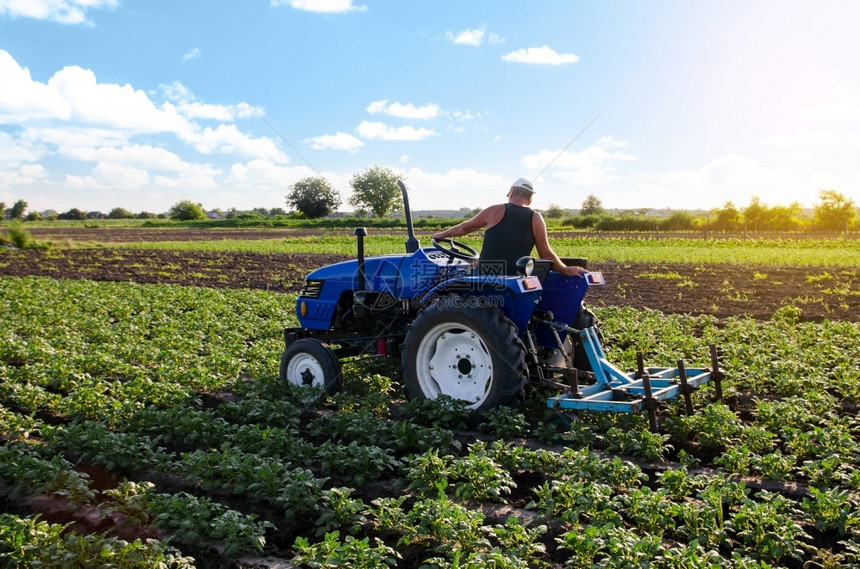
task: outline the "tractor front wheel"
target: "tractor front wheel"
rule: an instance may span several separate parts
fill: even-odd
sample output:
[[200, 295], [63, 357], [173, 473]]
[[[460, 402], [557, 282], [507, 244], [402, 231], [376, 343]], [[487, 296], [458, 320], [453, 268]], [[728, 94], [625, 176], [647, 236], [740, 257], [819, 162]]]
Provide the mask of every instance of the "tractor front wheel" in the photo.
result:
[[403, 380], [410, 397], [414, 399], [434, 399], [442, 395], [466, 402], [470, 409], [481, 411], [502, 405], [515, 406], [520, 403], [527, 370], [525, 363], [525, 349], [514, 324], [496, 307], [459, 306], [450, 299], [443, 300], [421, 311], [408, 330], [403, 348]]
[[342, 375], [339, 360], [331, 348], [326, 344], [317, 339], [311, 338], [304, 338], [291, 343], [283, 353], [280, 364], [279, 376], [280, 380], [296, 386], [313, 386], [323, 389], [332, 395], [340, 389]]

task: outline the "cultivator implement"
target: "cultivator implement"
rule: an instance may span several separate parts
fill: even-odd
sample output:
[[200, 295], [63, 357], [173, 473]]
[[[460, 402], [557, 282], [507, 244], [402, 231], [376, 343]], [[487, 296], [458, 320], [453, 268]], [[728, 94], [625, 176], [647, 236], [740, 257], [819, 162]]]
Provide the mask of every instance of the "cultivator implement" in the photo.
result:
[[548, 398], [547, 407], [556, 410], [638, 413], [644, 410], [648, 413], [650, 429], [657, 432], [656, 413], [658, 403], [683, 396], [687, 414], [693, 414], [691, 395], [693, 391], [710, 381], [714, 381], [717, 400], [722, 398], [722, 373], [719, 369], [715, 345], [710, 346], [711, 368], [686, 368], [682, 360], [677, 360], [677, 367], [645, 367], [642, 353], [637, 354], [637, 371], [624, 372], [607, 360], [596, 328], [586, 328], [579, 330], [554, 322], [542, 322], [551, 327], [561, 347], [559, 332], [572, 334], [579, 337], [588, 359], [591, 370], [586, 376], [595, 382], [580, 386], [580, 374], [573, 368], [568, 357], [569, 374], [569, 384], [561, 395]]

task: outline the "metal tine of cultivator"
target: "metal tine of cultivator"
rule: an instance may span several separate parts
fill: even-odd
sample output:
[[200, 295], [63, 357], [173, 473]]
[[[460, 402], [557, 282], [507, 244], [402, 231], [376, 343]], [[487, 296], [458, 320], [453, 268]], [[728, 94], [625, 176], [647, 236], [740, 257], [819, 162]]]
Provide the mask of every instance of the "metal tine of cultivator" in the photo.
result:
[[[673, 399], [683, 393], [688, 412], [692, 412], [692, 403], [689, 398], [691, 392], [713, 378], [722, 378], [721, 372], [705, 368], [699, 369], [687, 369], [680, 360], [677, 367], [645, 367], [642, 355], [637, 353], [637, 371], [626, 374], [607, 360], [599, 339], [597, 331], [593, 328], [578, 330], [553, 322], [551, 328], [578, 335], [593, 371], [596, 383], [588, 385], [579, 385], [579, 391], [575, 393], [566, 392], [548, 399], [547, 404], [550, 408], [561, 409], [635, 413], [647, 410], [649, 415], [649, 426], [656, 432], [656, 409], [659, 402]], [[713, 348], [711, 352], [713, 369], [716, 370], [716, 352]], [[718, 386], [718, 397], [722, 390]]]
[[711, 379], [713, 379], [715, 388], [715, 396], [716, 400], [721, 402], [723, 398], [722, 380], [725, 376], [723, 372], [719, 368], [719, 363], [716, 345], [712, 344], [709, 346], [711, 361]]
[[641, 380], [644, 393], [643, 404], [648, 414], [650, 431], [657, 433], [656, 409], [658, 401], [654, 398], [649, 373], [645, 370], [644, 363], [644, 358], [642, 352], [637, 352], [637, 369], [638, 367], [637, 377]]
[[685, 405], [685, 410], [688, 417], [694, 413], [691, 396], [693, 389], [688, 383], [686, 369], [683, 360], [678, 359], [677, 363], [679, 378], [681, 386], [680, 392], [684, 399]]

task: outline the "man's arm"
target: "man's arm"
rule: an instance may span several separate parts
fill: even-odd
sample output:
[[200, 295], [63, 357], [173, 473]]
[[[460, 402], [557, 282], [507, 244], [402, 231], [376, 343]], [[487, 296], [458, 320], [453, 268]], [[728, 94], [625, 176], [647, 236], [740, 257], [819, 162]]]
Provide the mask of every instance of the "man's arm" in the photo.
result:
[[494, 210], [498, 206], [489, 206], [472, 218], [462, 222], [446, 230], [433, 234], [433, 238], [439, 239], [463, 236], [485, 227], [493, 216]]
[[534, 212], [532, 219], [532, 227], [534, 235], [536, 249], [540, 258], [549, 259], [553, 261], [553, 268], [557, 271], [569, 276], [582, 276], [589, 271], [581, 267], [565, 265], [551, 247], [549, 243], [545, 221], [538, 212]]

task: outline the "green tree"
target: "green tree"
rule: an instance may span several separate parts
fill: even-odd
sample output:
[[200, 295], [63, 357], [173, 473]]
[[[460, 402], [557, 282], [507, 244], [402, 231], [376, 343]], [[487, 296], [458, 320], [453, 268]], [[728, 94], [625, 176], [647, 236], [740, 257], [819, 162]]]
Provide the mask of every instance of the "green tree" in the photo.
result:
[[683, 211], [676, 211], [663, 221], [663, 228], [670, 231], [676, 231], [693, 229], [693, 217], [689, 212]]
[[545, 216], [548, 218], [560, 218], [564, 216], [566, 212], [560, 205], [556, 204], [550, 204], [545, 212]]
[[77, 208], [73, 208], [65, 212], [58, 215], [58, 219], [65, 220], [86, 220], [86, 214], [82, 211]]
[[328, 181], [321, 177], [308, 177], [300, 180], [293, 185], [290, 192], [286, 197], [287, 205], [300, 212], [308, 219], [314, 219], [326, 216], [334, 212], [341, 203], [341, 198], [338, 192], [332, 188]]
[[349, 200], [349, 204], [359, 209], [369, 209], [375, 216], [382, 217], [392, 210], [403, 208], [401, 193], [397, 182], [399, 178], [393, 171], [387, 168], [375, 166], [367, 169], [363, 172], [354, 176], [350, 183], [353, 189], [353, 193]]
[[762, 204], [758, 196], [753, 196], [749, 206], [744, 209], [743, 213], [746, 229], [753, 231], [761, 231], [765, 229], [768, 213], [768, 207], [764, 204]]
[[110, 219], [131, 219], [135, 217], [133, 213], [126, 209], [119, 207], [115, 207], [109, 212], [107, 217]]
[[178, 220], [182, 221], [187, 220], [199, 220], [206, 219], [206, 214], [201, 204], [193, 202], [189, 200], [183, 200], [173, 205], [169, 211], [169, 216], [171, 220]]
[[731, 201], [724, 203], [724, 206], [713, 211], [716, 217], [713, 227], [714, 229], [722, 231], [735, 231], [739, 229], [741, 225], [741, 214]]
[[766, 224], [767, 229], [778, 231], [786, 231], [796, 229], [798, 225], [799, 219], [802, 209], [798, 202], [794, 202], [788, 206], [775, 206], [769, 209]]
[[835, 190], [821, 190], [819, 193], [819, 202], [814, 209], [814, 221], [816, 226], [821, 229], [830, 230], [842, 230], [852, 221], [857, 214], [854, 202]]
[[589, 194], [583, 202], [579, 213], [583, 216], [590, 215], [601, 215], [604, 211], [601, 200], [593, 194]]
[[10, 208], [9, 212], [10, 218], [14, 220], [21, 220], [26, 209], [28, 205], [28, 203], [22, 199], [20, 199]]
[[4, 220], [5, 219], [6, 211], [5, 202], [0, 202], [0, 221]]

